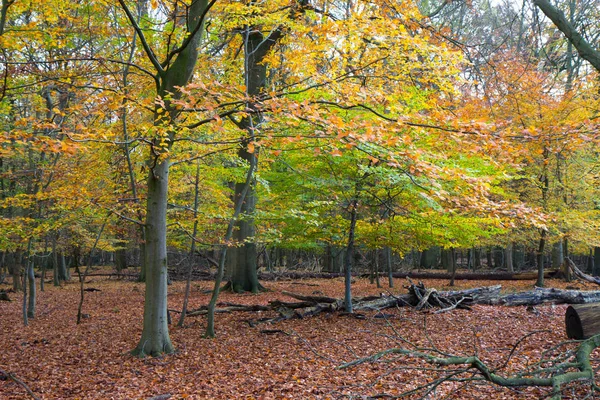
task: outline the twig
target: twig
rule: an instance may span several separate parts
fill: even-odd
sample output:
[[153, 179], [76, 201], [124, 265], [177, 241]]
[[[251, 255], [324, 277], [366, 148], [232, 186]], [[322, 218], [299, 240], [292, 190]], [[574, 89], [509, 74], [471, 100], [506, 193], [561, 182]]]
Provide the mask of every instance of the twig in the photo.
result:
[[33, 399], [37, 400], [41, 400], [41, 398], [35, 395], [33, 391], [29, 388], [30, 387], [13, 374], [5, 371], [4, 370], [0, 368], [0, 374], [5, 376], [13, 381], [22, 387]]

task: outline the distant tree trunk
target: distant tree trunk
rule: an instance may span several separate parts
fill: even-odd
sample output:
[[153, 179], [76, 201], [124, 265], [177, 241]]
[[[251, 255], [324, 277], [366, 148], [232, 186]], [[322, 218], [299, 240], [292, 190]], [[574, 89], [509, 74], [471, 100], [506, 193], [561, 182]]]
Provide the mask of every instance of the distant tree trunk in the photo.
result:
[[492, 248], [488, 248], [487, 253], [486, 251], [487, 267], [488, 269], [492, 269], [493, 267], [493, 257]]
[[[50, 252], [47, 259], [43, 259], [41, 263], [41, 272], [40, 287], [40, 291], [43, 292], [45, 291], [45, 286], [46, 274], [48, 266], [48, 265], [52, 263], [52, 255]], [[44, 252], [47, 253], [47, 251]]]
[[16, 292], [23, 290], [21, 272], [22, 268], [21, 268], [19, 251], [13, 253], [9, 253], [7, 258], [7, 262], [10, 274], [11, 274], [13, 282], [13, 290]]
[[568, 267], [566, 260], [569, 256], [568, 249], [568, 239], [565, 237], [563, 240], [563, 264], [564, 268], [565, 280], [567, 282], [571, 282], [573, 278], [571, 269], [569, 268]]
[[594, 250], [594, 262], [592, 271], [592, 275], [595, 276], [600, 276], [600, 247], [594, 247], [593, 252]]
[[123, 270], [127, 268], [127, 249], [123, 248], [124, 249], [119, 249], [115, 251], [115, 267], [118, 275], [120, 275]]
[[392, 254], [390, 246], [386, 246], [384, 250], [386, 267], [388, 276], [388, 285], [390, 288], [394, 288], [393, 273]]
[[177, 325], [178, 327], [183, 327], [187, 311], [189, 297], [191, 285], [192, 274], [194, 262], [196, 243], [196, 239], [198, 228], [198, 223], [197, 216], [198, 218], [199, 195], [200, 169], [200, 160], [197, 160], [195, 179], [194, 198], [193, 214], [194, 218], [194, 222], [192, 236], [190, 246], [189, 259], [190, 259], [188, 272], [182, 309]]
[[474, 248], [474, 256], [473, 271], [474, 271], [481, 268], [482, 263], [481, 262], [481, 250], [480, 248], [476, 248], [475, 250]]
[[[255, 191], [252, 187], [246, 195], [242, 207], [242, 213], [244, 216], [236, 222], [237, 229], [233, 234], [233, 239], [239, 243], [238, 247], [230, 248], [228, 251], [227, 261], [228, 269], [231, 273], [229, 285], [230, 289], [237, 293], [246, 292], [258, 293], [262, 288], [258, 281], [257, 264], [257, 247], [254, 241], [255, 229], [253, 218], [256, 202], [256, 195]], [[243, 189], [245, 183], [236, 183], [236, 200]], [[250, 154], [249, 157], [255, 157]]]
[[512, 273], [514, 272], [513, 259], [513, 245], [514, 244], [510, 243], [506, 246], [505, 251], [505, 263], [508, 272]]
[[352, 266], [354, 259], [354, 244], [358, 202], [356, 198], [350, 202], [350, 225], [348, 235], [348, 241], [345, 265], [345, 295], [344, 299], [345, 305], [345, 310], [348, 314], [353, 312], [352, 306], [351, 285], [352, 275], [351, 277], [352, 270]]
[[27, 271], [28, 285], [29, 293], [27, 311], [27, 317], [32, 320], [35, 316], [36, 302], [36, 290], [34, 268], [33, 260], [31, 260], [31, 255], [32, 241], [30, 238], [29, 240], [27, 256], [25, 260]]
[[53, 235], [52, 242], [52, 253], [53, 277], [53, 282], [54, 286], [60, 286], [59, 268], [57, 248], [57, 239], [56, 235]]
[[[255, 184], [248, 191], [242, 212], [246, 217], [237, 221], [238, 229], [235, 233], [235, 239], [243, 245], [229, 250], [229, 265], [231, 273], [230, 287], [236, 292], [249, 291], [255, 293], [264, 288], [258, 283], [257, 264], [257, 248], [254, 240], [255, 230], [253, 215], [255, 210], [256, 200]], [[268, 89], [267, 66], [263, 61], [285, 32], [280, 28], [274, 28], [266, 38], [261, 30], [248, 26], [244, 29], [239, 31], [242, 36], [244, 52], [244, 76], [246, 84], [246, 94], [251, 99], [264, 93]], [[237, 156], [250, 163], [258, 158], [258, 149], [251, 149], [256, 131], [263, 121], [262, 113], [258, 112], [252, 115], [246, 116], [237, 123], [238, 127], [247, 131], [247, 135], [242, 141]], [[240, 194], [244, 187], [244, 183], [236, 183], [235, 188], [235, 199], [239, 198]], [[246, 104], [247, 109], [257, 109], [257, 105], [251, 100]]]
[[451, 274], [450, 286], [454, 286], [455, 284], [455, 279], [457, 267], [456, 259], [455, 254], [455, 249], [451, 248], [449, 251], [451, 259], [450, 261], [451, 269]]
[[467, 252], [467, 270], [472, 270], [473, 268], [473, 249], [471, 248], [469, 248]]
[[323, 257], [323, 272], [329, 272], [329, 273], [333, 272], [333, 256], [331, 246], [328, 242], [325, 246], [325, 249]]
[[546, 238], [546, 231], [542, 229], [540, 237], [538, 250], [537, 255], [537, 267], [538, 275], [537, 279], [536, 286], [540, 287], [544, 287], [544, 253]]
[[16, 292], [22, 290], [21, 279], [22, 279], [21, 274], [20, 267], [17, 262], [16, 252], [7, 252], [6, 261], [9, 273], [11, 275], [13, 283], [13, 290]]
[[587, 257], [585, 266], [586, 272], [590, 273], [593, 271], [595, 263], [595, 261], [593, 249], [590, 249]]
[[427, 269], [436, 268], [438, 265], [438, 261], [440, 253], [440, 247], [435, 246], [425, 250], [424, 249], [421, 255], [420, 263], [420, 267]]
[[60, 258], [61, 270], [64, 275], [64, 280], [66, 281], [70, 281], [71, 277], [70, 272], [70, 268], [69, 270], [68, 265], [64, 253], [61, 253]]
[[514, 268], [517, 272], [523, 269], [525, 262], [525, 253], [523, 247], [519, 245], [513, 245], [513, 260]]
[[382, 288], [379, 275], [379, 252], [376, 248], [374, 251], [374, 256], [375, 274], [376, 284], [377, 288]]
[[75, 272], [81, 277], [80, 264], [80, 248], [76, 245], [73, 249], [71, 262]]
[[494, 247], [492, 250], [493, 254], [494, 269], [500, 269], [504, 267], [504, 252], [502, 248], [498, 247]]
[[562, 241], [558, 241], [553, 245], [552, 250], [551, 256], [552, 264], [552, 268], [560, 269], [562, 267], [563, 263], [563, 246]]
[[441, 264], [442, 268], [447, 270], [448, 272], [452, 273], [453, 269], [455, 269], [456, 262], [455, 259], [455, 251], [453, 248], [447, 249], [445, 248], [441, 250]]

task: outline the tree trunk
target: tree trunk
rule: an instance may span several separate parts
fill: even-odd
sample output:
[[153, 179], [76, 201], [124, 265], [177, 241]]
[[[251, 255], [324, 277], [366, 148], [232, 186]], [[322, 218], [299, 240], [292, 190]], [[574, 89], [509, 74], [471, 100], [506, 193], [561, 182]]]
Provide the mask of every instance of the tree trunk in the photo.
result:
[[455, 279], [457, 267], [456, 259], [455, 254], [455, 249], [453, 248], [449, 251], [451, 259], [450, 261], [451, 269], [451, 275], [450, 286], [454, 286], [455, 284]]
[[348, 235], [348, 241], [345, 265], [345, 295], [344, 299], [345, 311], [349, 313], [353, 312], [352, 306], [351, 285], [352, 275], [351, 277], [352, 266], [354, 259], [354, 244], [358, 202], [356, 198], [350, 202], [350, 225]]
[[54, 286], [60, 286], [60, 282], [61, 282], [59, 275], [59, 263], [57, 251], [57, 242], [56, 235], [54, 235], [52, 241], [52, 254], [53, 276], [53, 282]]
[[123, 270], [127, 268], [127, 249], [119, 249], [115, 251], [115, 267], [118, 275], [120, 275]]
[[536, 287], [544, 287], [544, 251], [545, 245], [546, 231], [542, 230], [540, 237], [538, 250], [537, 255], [537, 267], [538, 275], [536, 283]]
[[440, 253], [440, 247], [433, 247], [423, 251], [421, 255], [420, 266], [422, 268], [429, 269], [433, 268], [437, 268], [438, 264], [438, 261]]
[[[233, 238], [240, 246], [228, 249], [227, 265], [231, 274], [230, 281], [230, 287], [235, 293], [247, 292], [258, 293], [262, 288], [258, 282], [257, 265], [257, 247], [254, 241], [255, 231], [254, 221], [252, 216], [255, 210], [256, 198], [255, 191], [252, 185], [248, 192], [242, 205], [242, 218], [236, 221], [237, 228], [233, 234]], [[236, 200], [238, 199], [245, 185], [244, 183], [235, 183]]]
[[475, 250], [474, 248], [474, 256], [473, 271], [474, 271], [481, 268], [481, 250], [480, 248], [476, 248]]
[[393, 273], [392, 254], [391, 249], [388, 245], [384, 250], [385, 254], [385, 260], [387, 269], [388, 279], [388, 286], [393, 289], [394, 285]]
[[[169, 59], [166, 68], [157, 59], [155, 53], [146, 48], [146, 56], [155, 68], [155, 78], [158, 85], [156, 95], [164, 101], [164, 107], [156, 105], [154, 125], [167, 131], [167, 137], [153, 137], [148, 160], [148, 169], [146, 219], [144, 236], [145, 246], [143, 268], [145, 268], [146, 282], [143, 329], [139, 343], [131, 353], [142, 356], [149, 354], [154, 356], [175, 351], [168, 333], [167, 286], [168, 279], [166, 238], [167, 228], [166, 218], [168, 202], [167, 194], [169, 179], [169, 151], [174, 142], [176, 134], [175, 125], [180, 110], [172, 105], [171, 100], [182, 96], [179, 88], [188, 84], [193, 76], [198, 57], [198, 51], [204, 30], [204, 18], [209, 8], [209, 0], [196, 0], [187, 9], [186, 21], [187, 34], [174, 58]], [[132, 26], [138, 26], [135, 18], [123, 0], [118, 1], [125, 12]]]
[[142, 356], [148, 355], [155, 356], [165, 353], [172, 353], [174, 349], [169, 336], [167, 310], [167, 261], [166, 224], [169, 159], [167, 158], [149, 170], [147, 199], [146, 222], [146, 285], [144, 309], [144, 319], [142, 336], [136, 348], [131, 352], [135, 355]]
[[29, 293], [27, 311], [27, 318], [32, 319], [35, 317], [36, 301], [37, 298], [36, 293], [35, 276], [34, 271], [34, 266], [33, 261], [29, 259], [31, 257], [27, 257], [26, 262]]
[[593, 276], [600, 276], [600, 247], [594, 247], [594, 261], [592, 273]]
[[64, 274], [64, 279], [65, 281], [69, 281], [71, 279], [70, 270], [68, 267], [68, 266], [64, 253], [61, 253], [60, 257], [61, 273]]
[[12, 277], [13, 285], [13, 290], [16, 292], [23, 290], [21, 278], [21, 272], [22, 268], [20, 262], [18, 252], [14, 253], [8, 253], [6, 263], [7, 261], [9, 271]]
[[446, 270], [447, 272], [452, 273], [453, 269], [455, 265], [455, 259], [454, 249], [450, 248], [449, 250], [445, 248], [441, 250], [441, 264], [442, 268]]
[[184, 297], [181, 314], [177, 324], [178, 327], [183, 327], [187, 311], [189, 297], [191, 285], [192, 274], [194, 263], [196, 243], [196, 239], [198, 228], [198, 223], [197, 216], [198, 218], [199, 195], [200, 167], [200, 160], [197, 160], [195, 178], [193, 215], [194, 217], [194, 222], [189, 255], [190, 260], [189, 264]]
[[486, 253], [487, 267], [488, 269], [492, 269], [493, 267], [493, 253], [492, 248], [489, 248]]
[[374, 260], [375, 272], [376, 286], [377, 288], [381, 288], [382, 287], [381, 285], [379, 273], [379, 252], [376, 248], [374, 251]]
[[506, 246], [505, 251], [505, 263], [507, 270], [510, 274], [514, 272], [513, 259], [513, 245], [514, 244], [510, 243]]

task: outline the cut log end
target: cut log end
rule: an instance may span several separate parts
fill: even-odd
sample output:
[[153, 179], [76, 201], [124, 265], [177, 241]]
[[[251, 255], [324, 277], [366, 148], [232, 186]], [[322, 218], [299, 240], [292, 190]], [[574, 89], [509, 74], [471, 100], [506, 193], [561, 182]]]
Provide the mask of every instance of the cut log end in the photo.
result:
[[571, 339], [582, 340], [587, 339], [593, 336], [600, 334], [600, 303], [592, 303], [588, 304], [575, 304], [568, 307], [565, 314], [565, 323], [567, 336]]
[[578, 315], [576, 310], [571, 306], [569, 306], [566, 311], [565, 316], [565, 320], [566, 332], [568, 339], [574, 339], [579, 340], [583, 339], [583, 329], [580, 317]]

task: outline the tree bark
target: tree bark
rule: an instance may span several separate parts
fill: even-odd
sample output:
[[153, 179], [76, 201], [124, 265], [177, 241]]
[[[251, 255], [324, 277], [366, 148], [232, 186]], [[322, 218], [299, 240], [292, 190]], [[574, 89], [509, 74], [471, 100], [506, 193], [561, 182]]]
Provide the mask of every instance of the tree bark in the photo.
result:
[[151, 170], [148, 179], [146, 219], [146, 289], [145, 294], [143, 331], [139, 344], [131, 353], [142, 357], [146, 355], [157, 356], [163, 353], [172, 353], [174, 349], [169, 336], [167, 310], [167, 282], [168, 278], [167, 259], [166, 226], [168, 180], [169, 166], [169, 159], [166, 158]]

